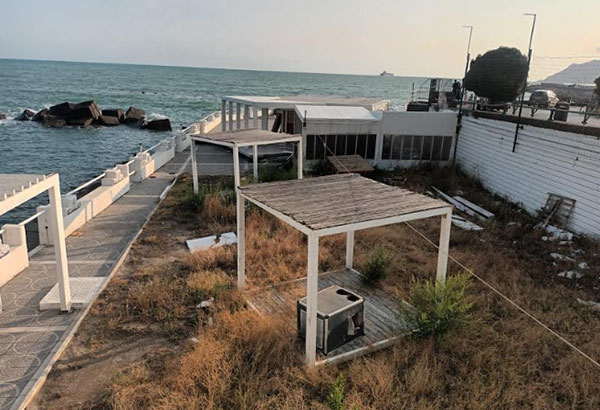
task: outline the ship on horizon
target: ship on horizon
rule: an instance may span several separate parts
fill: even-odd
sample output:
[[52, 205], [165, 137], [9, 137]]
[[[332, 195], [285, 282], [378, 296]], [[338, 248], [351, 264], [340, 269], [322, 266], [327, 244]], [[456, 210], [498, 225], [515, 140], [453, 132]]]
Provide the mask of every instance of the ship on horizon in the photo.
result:
[[379, 74], [381, 75], [379, 76], [394, 76], [394, 74], [386, 71], [385, 70]]

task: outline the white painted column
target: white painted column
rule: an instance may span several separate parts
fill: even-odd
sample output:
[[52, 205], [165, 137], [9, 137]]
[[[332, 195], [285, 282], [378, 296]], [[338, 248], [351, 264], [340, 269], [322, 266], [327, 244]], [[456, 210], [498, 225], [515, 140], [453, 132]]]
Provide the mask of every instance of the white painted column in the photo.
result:
[[258, 180], [259, 175], [258, 168], [258, 145], [254, 143], [253, 148], [253, 176], [256, 183]]
[[250, 107], [249, 105], [244, 105], [244, 128], [247, 129], [249, 128]]
[[228, 127], [229, 131], [233, 131], [233, 102], [231, 101], [228, 102], [229, 107], [228, 120]]
[[238, 249], [237, 256], [237, 278], [238, 286], [241, 290], [245, 287], [245, 199], [240, 195], [239, 190], [236, 190], [237, 225], [237, 245]]
[[236, 129], [239, 130], [241, 129], [241, 103], [236, 103]]
[[451, 226], [452, 212], [451, 210], [446, 214], [442, 215], [441, 220], [441, 224], [439, 245], [436, 280], [439, 283], [444, 284], [446, 278], [450, 236]]
[[71, 294], [69, 280], [68, 264], [65, 239], [64, 228], [59, 180], [57, 175], [57, 182], [49, 189], [50, 209], [50, 219], [52, 226], [55, 256], [57, 269], [57, 279], [59, 291], [61, 311], [66, 312], [70, 311], [71, 307]]
[[233, 156], [234, 178], [234, 188], [237, 190], [240, 184], [240, 172], [239, 153], [239, 149], [237, 145], [234, 145], [232, 151], [233, 149]]
[[303, 169], [304, 153], [304, 149], [303, 138], [302, 135], [297, 145], [297, 165], [298, 179], [303, 179]]
[[354, 244], [354, 231], [350, 231], [346, 233], [346, 268], [348, 269], [352, 269], [353, 267]]
[[318, 273], [319, 237], [312, 232], [308, 237], [308, 255], [307, 278], [307, 301], [306, 324], [305, 358], [307, 366], [314, 367], [316, 363], [316, 345], [317, 331]]
[[196, 149], [195, 140], [191, 139], [190, 151], [191, 157], [192, 167], [193, 187], [193, 191], [196, 195], [199, 191], [199, 189], [198, 172], [197, 166]]
[[268, 130], [268, 108], [263, 108], [262, 111], [262, 129], [264, 130]]
[[226, 100], [224, 99], [222, 99], [221, 116], [221, 129], [223, 132], [226, 131]]
[[255, 106], [253, 106], [253, 126], [254, 128], [258, 128], [258, 108]]

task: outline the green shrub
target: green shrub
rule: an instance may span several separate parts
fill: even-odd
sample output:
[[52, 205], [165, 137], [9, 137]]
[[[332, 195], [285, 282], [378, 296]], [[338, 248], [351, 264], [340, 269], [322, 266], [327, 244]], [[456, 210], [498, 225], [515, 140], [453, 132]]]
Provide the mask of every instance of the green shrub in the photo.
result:
[[221, 180], [217, 181], [205, 181], [199, 184], [198, 193], [194, 193], [191, 189], [188, 193], [185, 202], [186, 206], [192, 210], [198, 212], [203, 210], [206, 197], [213, 194], [218, 193], [222, 203], [226, 206], [233, 204], [235, 201], [235, 192], [232, 180]]
[[441, 340], [449, 331], [461, 328], [468, 324], [469, 312], [473, 304], [466, 299], [466, 294], [470, 286], [470, 278], [468, 272], [463, 274], [448, 277], [445, 284], [438, 283], [437, 286], [433, 281], [419, 282], [413, 279], [410, 290], [410, 302], [412, 306], [401, 303], [401, 311], [411, 327], [415, 329], [415, 336], [422, 338], [434, 337]]
[[329, 392], [327, 398], [327, 406], [332, 410], [345, 410], [344, 400], [345, 378], [342, 372], [336, 379]]
[[288, 180], [297, 179], [297, 168], [295, 167], [288, 169], [279, 166], [269, 165], [265, 165], [259, 169], [259, 182], [270, 182]]
[[369, 259], [362, 268], [362, 279], [364, 283], [369, 284], [373, 284], [385, 277], [386, 273], [386, 269], [389, 261], [389, 259], [385, 251], [382, 247], [377, 247], [371, 255]]

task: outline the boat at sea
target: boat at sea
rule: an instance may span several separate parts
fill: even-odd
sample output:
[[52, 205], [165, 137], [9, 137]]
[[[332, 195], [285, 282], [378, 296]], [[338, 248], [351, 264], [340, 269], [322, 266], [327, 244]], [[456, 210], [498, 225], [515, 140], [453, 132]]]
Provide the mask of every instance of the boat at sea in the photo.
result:
[[379, 74], [381, 75], [379, 76], [394, 76], [394, 74], [386, 71], [385, 70]]

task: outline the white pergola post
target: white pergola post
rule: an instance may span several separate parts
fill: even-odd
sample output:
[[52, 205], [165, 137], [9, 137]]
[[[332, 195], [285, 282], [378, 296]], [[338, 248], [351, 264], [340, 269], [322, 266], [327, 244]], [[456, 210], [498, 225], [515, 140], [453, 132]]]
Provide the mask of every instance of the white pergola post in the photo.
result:
[[354, 245], [354, 231], [348, 231], [346, 234], [346, 269], [352, 269], [353, 267]]
[[195, 147], [196, 147], [195, 141], [192, 137], [191, 142], [190, 150], [191, 152], [192, 172], [193, 182], [193, 191], [196, 195], [199, 191], [198, 174], [197, 163]]
[[262, 129], [264, 130], [268, 130], [268, 108], [263, 108], [262, 111], [262, 119], [261, 117], [262, 123]]
[[314, 367], [316, 363], [316, 349], [317, 327], [318, 279], [318, 265], [319, 243], [319, 238], [316, 234], [312, 233], [308, 235], [308, 253], [307, 276], [307, 301], [306, 324], [305, 357], [307, 366]]
[[254, 143], [253, 148], [253, 175], [255, 182], [258, 181], [259, 174], [258, 169], [258, 145]]
[[247, 129], [249, 128], [250, 107], [250, 106], [246, 104], [245, 106], [244, 104], [244, 128]]
[[233, 131], [233, 102], [231, 101], [228, 102], [229, 107], [228, 118], [228, 127], [229, 131]]
[[445, 282], [447, 270], [447, 265], [449, 250], [449, 244], [451, 227], [452, 213], [451, 208], [448, 213], [441, 215], [441, 224], [437, 267], [436, 282], [439, 283], [444, 284]]
[[255, 106], [252, 107], [253, 111], [253, 126], [254, 128], [258, 128], [258, 108]]
[[239, 190], [240, 180], [239, 147], [234, 143], [233, 148], [234, 183], [236, 195], [236, 206], [237, 228], [237, 266], [238, 288], [243, 289], [245, 285], [245, 214], [244, 199], [241, 195]]
[[69, 280], [68, 265], [64, 229], [60, 189], [58, 182], [49, 189], [50, 209], [50, 219], [52, 224], [52, 228], [53, 235], [55, 256], [57, 267], [57, 277], [60, 299], [60, 303], [61, 311], [66, 312], [70, 311], [71, 307], [71, 294]]
[[237, 130], [241, 129], [241, 103], [236, 103], [236, 128]]
[[300, 136], [300, 140], [298, 141], [297, 148], [298, 152], [297, 153], [297, 165], [298, 179], [302, 179], [303, 177], [303, 169], [304, 153], [303, 142], [303, 138], [304, 137]]
[[221, 116], [221, 129], [223, 132], [226, 131], [226, 100], [224, 99], [222, 99]]

